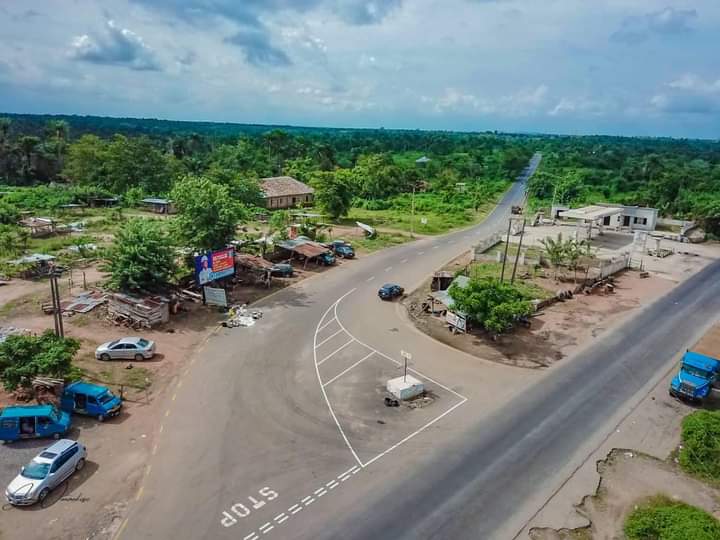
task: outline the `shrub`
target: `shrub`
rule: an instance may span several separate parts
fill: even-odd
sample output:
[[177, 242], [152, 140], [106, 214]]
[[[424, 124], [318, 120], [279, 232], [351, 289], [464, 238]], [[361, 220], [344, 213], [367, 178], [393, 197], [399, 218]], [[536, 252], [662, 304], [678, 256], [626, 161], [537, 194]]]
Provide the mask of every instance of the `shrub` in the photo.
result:
[[720, 522], [703, 510], [663, 496], [653, 498], [633, 511], [625, 521], [624, 531], [629, 540], [716, 540], [720, 538]]
[[11, 391], [22, 385], [28, 387], [33, 377], [41, 375], [50, 377], [63, 378], [69, 374], [72, 368], [71, 361], [81, 345], [76, 339], [57, 337], [49, 330], [39, 336], [12, 335], [0, 344], [0, 378], [6, 390]]
[[680, 464], [686, 471], [715, 480], [720, 480], [720, 412], [700, 410], [685, 417], [682, 423], [682, 437], [683, 445], [679, 455]]

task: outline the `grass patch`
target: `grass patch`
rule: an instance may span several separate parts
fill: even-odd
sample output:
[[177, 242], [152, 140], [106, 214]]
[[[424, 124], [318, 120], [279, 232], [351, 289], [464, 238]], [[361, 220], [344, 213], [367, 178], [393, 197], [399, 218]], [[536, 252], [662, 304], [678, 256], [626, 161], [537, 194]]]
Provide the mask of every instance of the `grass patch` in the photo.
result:
[[153, 374], [150, 370], [133, 364], [133, 369], [125, 369], [126, 364], [124, 362], [119, 364], [114, 364], [106, 368], [95, 374], [96, 379], [105, 384], [112, 385], [124, 385], [141, 390], [145, 390], [151, 386]]
[[652, 498], [644, 504], [637, 507], [628, 517], [625, 522], [624, 531], [629, 540], [716, 540], [720, 538], [720, 522], [711, 515], [703, 510], [669, 498], [665, 496], [657, 496]]
[[[542, 250], [536, 247], [529, 246], [531, 247], [522, 246], [522, 252], [525, 252], [527, 258], [538, 260], [542, 252]], [[484, 253], [485, 255], [494, 256], [498, 253], [504, 253], [505, 247], [505, 242], [501, 242]], [[510, 243], [508, 246], [508, 257], [514, 257], [518, 252], [518, 244]]]
[[[468, 276], [476, 278], [487, 278], [500, 279], [502, 272], [502, 263], [492, 262], [477, 262], [470, 265], [468, 269]], [[532, 279], [522, 279], [516, 277], [515, 284], [523, 295], [531, 298], [543, 300], [552, 297], [553, 293], [532, 282]], [[535, 275], [535, 270], [533, 267], [519, 266], [517, 270], [517, 275]], [[509, 280], [512, 274], [512, 261], [506, 265], [505, 274], [505, 279]]]
[[685, 417], [682, 423], [682, 447], [679, 453], [679, 459], [681, 467], [688, 472], [714, 482], [720, 482], [720, 411], [699, 410]]
[[408, 242], [413, 240], [409, 235], [385, 233], [379, 233], [373, 238], [352, 238], [351, 244], [358, 249], [367, 252], [372, 252]]

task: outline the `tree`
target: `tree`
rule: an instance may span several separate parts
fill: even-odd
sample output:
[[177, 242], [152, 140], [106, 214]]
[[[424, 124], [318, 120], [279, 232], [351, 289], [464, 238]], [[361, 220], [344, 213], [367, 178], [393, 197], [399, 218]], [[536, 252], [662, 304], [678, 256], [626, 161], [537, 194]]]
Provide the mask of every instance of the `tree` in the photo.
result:
[[30, 180], [33, 167], [33, 155], [36, 149], [41, 142], [39, 138], [35, 136], [24, 136], [19, 140], [19, 145], [24, 159], [23, 164], [23, 172], [26, 179]]
[[342, 216], [347, 215], [352, 205], [353, 193], [351, 179], [351, 173], [346, 170], [338, 170], [334, 172], [318, 172], [314, 173], [310, 184], [315, 188], [315, 199], [322, 211], [335, 220]]
[[38, 376], [44, 376], [58, 378], [63, 378], [69, 374], [72, 366], [72, 360], [80, 347], [79, 341], [72, 338], [57, 337], [52, 331], [48, 330], [40, 336], [14, 335], [8, 336], [6, 340], [0, 344], [0, 375], [4, 388], [8, 391], [14, 390], [19, 386], [30, 386], [32, 379]]
[[0, 200], [0, 224], [11, 225], [16, 224], [20, 216], [18, 209], [11, 203]]
[[574, 282], [577, 282], [577, 271], [581, 258], [587, 254], [589, 246], [589, 242], [585, 240], [578, 241], [573, 239], [568, 239], [565, 243], [565, 256], [569, 267], [574, 273]]
[[511, 328], [518, 319], [529, 315], [532, 311], [532, 305], [522, 292], [514, 285], [501, 282], [497, 279], [479, 278], [472, 277], [465, 288], [454, 284], [449, 288], [449, 294], [454, 301], [456, 309], [467, 314], [469, 319], [481, 325], [487, 330], [495, 334], [499, 334]]
[[63, 172], [70, 181], [77, 184], [85, 185], [109, 187], [107, 162], [108, 158], [107, 143], [95, 135], [86, 134], [70, 145]]
[[246, 218], [246, 208], [232, 197], [227, 186], [214, 183], [209, 178], [188, 176], [176, 183], [171, 193], [171, 197], [174, 202], [178, 212], [174, 225], [179, 240], [185, 245], [199, 252], [203, 252], [224, 247], [234, 238], [237, 226], [240, 221]]
[[277, 233], [280, 239], [284, 240], [288, 238], [287, 228], [291, 221], [291, 217], [288, 211], [284, 210], [277, 210], [270, 215], [269, 226], [269, 233], [272, 234]]
[[556, 240], [548, 236], [540, 241], [544, 248], [552, 266], [555, 270], [554, 275], [554, 279], [557, 279], [558, 269], [566, 261], [566, 246], [562, 237], [562, 233], [558, 233]]
[[106, 269], [111, 275], [109, 284], [112, 288], [133, 291], [162, 289], [171, 281], [176, 271], [176, 258], [171, 239], [166, 228], [162, 222], [137, 218], [126, 222], [118, 232], [113, 243], [106, 255], [107, 262]]
[[107, 187], [115, 193], [124, 193], [129, 187], [140, 186], [146, 193], [158, 195], [166, 193], [171, 187], [174, 179], [170, 173], [169, 164], [166, 158], [148, 137], [130, 138], [120, 135], [116, 135], [107, 147]]

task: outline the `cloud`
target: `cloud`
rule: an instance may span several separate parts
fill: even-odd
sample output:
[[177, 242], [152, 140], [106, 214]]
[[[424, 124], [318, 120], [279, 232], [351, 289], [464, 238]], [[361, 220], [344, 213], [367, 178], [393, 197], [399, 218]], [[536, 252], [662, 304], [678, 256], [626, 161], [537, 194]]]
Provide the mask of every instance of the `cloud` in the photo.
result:
[[346, 22], [356, 25], [364, 25], [377, 24], [402, 5], [402, 0], [338, 0], [334, 11]]
[[720, 112], [720, 78], [714, 81], [705, 79], [695, 74], [687, 74], [665, 85], [666, 89], [651, 98], [650, 103], [657, 111], [670, 114], [707, 114]]
[[225, 42], [232, 44], [241, 48], [248, 63], [258, 67], [263, 66], [285, 67], [291, 65], [292, 62], [285, 52], [271, 44], [267, 33], [260, 30], [252, 29], [247, 29], [225, 39]]
[[699, 16], [695, 9], [685, 10], [668, 7], [665, 9], [640, 16], [634, 16], [625, 18], [620, 28], [611, 35], [611, 41], [627, 44], [637, 44], [643, 42], [653, 35], [669, 36], [686, 34], [692, 31], [691, 23]]
[[548, 92], [548, 87], [542, 84], [534, 88], [524, 89], [511, 94], [493, 99], [479, 96], [453, 88], [446, 88], [443, 94], [436, 98], [424, 97], [420, 99], [425, 103], [432, 104], [436, 113], [455, 112], [476, 112], [482, 114], [501, 114], [511, 116], [521, 116], [533, 113], [545, 103]]
[[144, 41], [140, 36], [130, 30], [117, 26], [113, 20], [107, 20], [104, 34], [94, 35], [84, 34], [76, 37], [72, 40], [69, 56], [75, 60], [104, 65], [124, 66], [137, 71], [160, 71], [161, 67], [154, 52]]
[[552, 117], [569, 116], [579, 116], [586, 115], [599, 116], [608, 112], [609, 104], [600, 100], [584, 97], [578, 97], [574, 98], [566, 97], [562, 97], [553, 108], [549, 109], [547, 114]]

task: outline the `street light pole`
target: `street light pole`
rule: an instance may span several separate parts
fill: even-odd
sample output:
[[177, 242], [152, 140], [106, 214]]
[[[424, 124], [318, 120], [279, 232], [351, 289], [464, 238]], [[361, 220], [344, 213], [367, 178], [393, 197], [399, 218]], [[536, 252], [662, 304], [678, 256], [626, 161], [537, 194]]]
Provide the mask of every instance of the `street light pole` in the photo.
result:
[[[411, 225], [410, 230], [411, 238], [414, 238], [414, 226], [415, 204], [415, 199], [416, 185], [417, 184], [413, 183], [411, 205]], [[423, 156], [415, 161], [415, 162], [418, 167], [422, 169], [431, 161], [427, 156]]]

